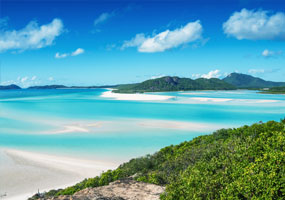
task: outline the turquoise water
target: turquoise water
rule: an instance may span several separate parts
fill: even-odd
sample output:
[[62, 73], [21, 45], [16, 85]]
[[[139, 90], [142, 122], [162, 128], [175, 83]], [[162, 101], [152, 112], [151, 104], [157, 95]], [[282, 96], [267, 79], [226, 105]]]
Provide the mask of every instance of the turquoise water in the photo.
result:
[[[0, 91], [0, 146], [4, 147], [33, 150], [59, 154], [63, 154], [99, 158], [97, 157], [124, 160], [154, 152], [167, 145], [179, 143], [197, 136], [210, 133], [218, 127], [236, 127], [261, 121], [278, 120], [285, 117], [285, 95], [271, 95], [259, 94], [254, 91], [217, 91], [156, 93], [162, 95], [174, 96], [174, 99], [156, 102], [132, 101], [122, 101], [104, 98], [99, 95], [108, 90], [102, 89], [63, 90], [34, 90]], [[206, 130], [187, 130], [175, 127], [171, 128], [158, 124], [162, 121], [168, 122], [199, 123], [209, 124]], [[150, 126], [140, 125], [152, 120], [157, 120], [157, 128], [155, 123]], [[66, 131], [69, 126], [82, 128], [78, 130]], [[214, 99], [227, 99], [224, 101], [211, 101]], [[103, 125], [91, 125], [101, 121]], [[202, 101], [206, 98], [211, 100]]]

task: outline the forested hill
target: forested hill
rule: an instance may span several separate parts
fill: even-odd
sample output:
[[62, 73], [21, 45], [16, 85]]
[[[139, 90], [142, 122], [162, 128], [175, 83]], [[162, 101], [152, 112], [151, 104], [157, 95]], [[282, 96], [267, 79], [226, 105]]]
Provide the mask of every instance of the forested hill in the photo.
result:
[[236, 89], [236, 87], [219, 79], [215, 78], [208, 79], [202, 78], [198, 78], [200, 79], [193, 80], [189, 78], [181, 78], [177, 77], [165, 76], [165, 77], [154, 79], [147, 80], [141, 83], [135, 84], [133, 84], [121, 85], [116, 88], [118, 89], [113, 91], [119, 93], [127, 93], [150, 92], [160, 92], [164, 91], [197, 90], [231, 90]]
[[[123, 164], [113, 171], [110, 170], [97, 177], [87, 179], [71, 187], [61, 190], [54, 190], [45, 194], [45, 197], [52, 196], [69, 195], [88, 187], [97, 187], [109, 184], [110, 182], [132, 176], [137, 180], [166, 186], [166, 193], [161, 195], [161, 199], [165, 200], [184, 199], [182, 200], [203, 199], [284, 199], [285, 193], [285, 119], [280, 122], [271, 121], [266, 123], [260, 122], [252, 125], [234, 129], [222, 129], [217, 131], [210, 135], [200, 136], [190, 141], [184, 142], [178, 145], [165, 147], [153, 155], [148, 155], [144, 157], [133, 159], [128, 162]], [[34, 200], [38, 196], [34, 196]]]
[[285, 82], [280, 82], [266, 81], [260, 78], [251, 76], [249, 75], [238, 73], [231, 73], [226, 77], [222, 80], [224, 81], [235, 86], [239, 88], [269, 88], [274, 87], [285, 86]]

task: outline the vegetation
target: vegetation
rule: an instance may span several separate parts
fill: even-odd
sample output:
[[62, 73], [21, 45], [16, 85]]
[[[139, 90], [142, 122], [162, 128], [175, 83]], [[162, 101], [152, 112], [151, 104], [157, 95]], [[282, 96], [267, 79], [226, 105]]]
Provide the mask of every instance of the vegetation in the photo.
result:
[[67, 86], [61, 85], [46, 85], [42, 86], [32, 86], [27, 89], [56, 89], [67, 88]]
[[274, 87], [285, 86], [285, 82], [278, 82], [266, 81], [260, 78], [254, 77], [249, 75], [237, 73], [232, 73], [225, 78], [222, 80], [237, 87], [238, 88], [248, 89], [259, 88], [257, 89], [264, 88], [269, 88]]
[[267, 90], [261, 90], [262, 93], [277, 94], [285, 94], [285, 87], [272, 87], [274, 88], [270, 88]]
[[166, 76], [161, 78], [153, 79], [148, 80], [141, 83], [136, 84], [132, 84], [122, 85], [118, 86], [114, 92], [121, 93], [131, 93], [154, 92], [173, 91], [188, 90], [232, 90], [236, 89], [236, 87], [221, 80], [216, 78], [208, 79], [201, 78], [194, 80], [193, 80], [189, 78], [183, 78]]
[[[62, 190], [52, 191], [45, 194], [45, 196], [71, 195], [78, 191], [88, 187], [96, 187], [106, 185], [113, 181], [132, 176], [137, 180], [166, 186], [166, 192], [160, 196], [164, 200], [182, 199], [180, 200], [195, 199], [284, 199], [285, 195], [285, 119], [280, 122], [271, 121], [266, 123], [260, 123], [235, 129], [222, 129], [217, 131], [210, 135], [200, 136], [190, 141], [182, 143], [178, 145], [165, 147], [155, 154], [139, 158], [133, 159], [128, 162], [123, 164], [113, 171], [109, 170], [94, 178], [86, 179], [80, 183]], [[32, 199], [37, 199], [35, 195]]]

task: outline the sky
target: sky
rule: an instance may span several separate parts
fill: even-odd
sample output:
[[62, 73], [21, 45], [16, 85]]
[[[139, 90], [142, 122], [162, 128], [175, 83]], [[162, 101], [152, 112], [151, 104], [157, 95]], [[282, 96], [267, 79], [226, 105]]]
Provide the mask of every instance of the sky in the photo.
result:
[[168, 75], [192, 78], [222, 78], [233, 72], [244, 73], [274, 81], [285, 81], [285, 4], [280, 0], [202, 0], [198, 1], [162, 0], [145, 1], [141, 0], [107, 0], [103, 1], [89, 0], [36, 0], [32, 1], [0, 0], [0, 56], [1, 76], [0, 85], [17, 84], [23, 87], [38, 85], [62, 84], [67, 85], [107, 85], [140, 82], [149, 79]]

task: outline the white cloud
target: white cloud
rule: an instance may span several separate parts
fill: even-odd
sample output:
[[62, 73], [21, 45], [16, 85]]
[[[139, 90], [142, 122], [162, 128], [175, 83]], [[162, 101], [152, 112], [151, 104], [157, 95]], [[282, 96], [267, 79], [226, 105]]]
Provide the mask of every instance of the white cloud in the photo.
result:
[[28, 77], [23, 77], [20, 79], [21, 83], [22, 83], [26, 82], [28, 79]]
[[267, 57], [269, 57], [275, 54], [274, 53], [273, 51], [268, 51], [270, 50], [266, 49], [262, 52], [262, 56]]
[[69, 56], [76, 56], [84, 53], [86, 51], [84, 49], [80, 48], [77, 49], [73, 52], [69, 53], [65, 53], [61, 54], [58, 52], [55, 54], [55, 58], [60, 59], [61, 58], [65, 58]]
[[217, 69], [212, 71], [211, 71], [206, 74], [201, 75], [202, 78], [210, 79], [211, 78], [219, 78], [221, 76], [220, 72], [221, 71]]
[[95, 26], [106, 21], [112, 17], [114, 16], [114, 12], [110, 13], [104, 12], [106, 13], [101, 13], [103, 14], [99, 15], [99, 17], [94, 20], [94, 26]]
[[261, 10], [256, 11], [252, 10], [248, 10], [244, 8], [239, 12], [234, 12], [230, 18], [223, 24], [224, 33], [229, 36], [233, 36], [240, 40], [242, 39], [257, 40], [269, 40], [278, 39], [285, 40], [285, 13], [280, 12], [270, 15], [269, 16], [270, 12]]
[[168, 49], [174, 48], [187, 43], [195, 41], [202, 38], [202, 33], [203, 29], [201, 25], [199, 19], [198, 21], [192, 22], [191, 22], [180, 28], [173, 30], [174, 31], [167, 30], [157, 34], [152, 37], [145, 36], [144, 34], [137, 34], [134, 38], [129, 41], [125, 41], [122, 47], [122, 49], [124, 49], [128, 47], [137, 47], [139, 52], [146, 52], [150, 53], [155, 52], [162, 52]]
[[265, 70], [263, 69], [251, 69], [247, 71], [249, 72], [248, 73], [252, 74], [265, 73]]
[[69, 55], [65, 53], [61, 54], [57, 52], [55, 55], [55, 58], [59, 58], [58, 59], [67, 57]]
[[50, 23], [45, 25], [39, 26], [37, 22], [33, 21], [32, 21], [24, 28], [20, 30], [3, 31], [0, 31], [0, 52], [1, 52], [13, 49], [19, 50], [36, 49], [42, 48], [46, 46], [52, 45], [56, 37], [60, 35], [63, 31], [63, 24], [61, 20], [59, 19], [55, 19]]
[[137, 34], [135, 37], [128, 41], [125, 41], [122, 47], [122, 49], [124, 49], [130, 47], [136, 47], [142, 45], [142, 44], [146, 39], [144, 34], [140, 33], [141, 34]]
[[279, 55], [283, 54], [282, 53], [282, 51], [276, 51], [278, 52], [267, 50], [269, 49], [265, 49], [261, 54], [262, 56], [267, 58]]
[[76, 56], [84, 53], [84, 49], [80, 48], [76, 49], [75, 51], [71, 53], [71, 56]]
[[35, 85], [40, 84], [40, 80], [38, 80], [37, 76], [32, 76], [31, 78], [27, 76], [22, 76], [24, 77], [18, 76], [16, 80], [8, 80], [1, 83], [1, 84], [6, 85], [15, 84], [25, 88], [31, 86], [31, 85]]
[[49, 77], [48, 80], [49, 81], [53, 81], [55, 79], [53, 77]]
[[208, 79], [213, 78], [218, 78], [222, 76], [220, 73], [220, 70], [216, 69], [217, 70], [213, 70], [209, 72], [206, 74], [192, 74], [192, 78], [196, 79], [199, 78], [204, 78]]

